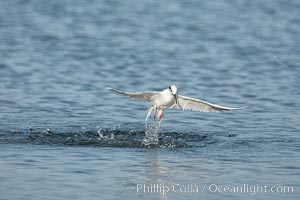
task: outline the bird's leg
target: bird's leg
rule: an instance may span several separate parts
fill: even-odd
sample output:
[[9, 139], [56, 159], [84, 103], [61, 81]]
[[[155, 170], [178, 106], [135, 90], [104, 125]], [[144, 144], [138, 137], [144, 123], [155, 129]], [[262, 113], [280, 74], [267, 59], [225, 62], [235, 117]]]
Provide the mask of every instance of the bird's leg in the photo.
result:
[[155, 122], [156, 118], [157, 112], [157, 107], [155, 107], [154, 116], [153, 117]]
[[159, 121], [161, 121], [163, 117], [163, 114], [164, 110], [161, 110], [159, 117]]
[[161, 120], [162, 122], [163, 114], [164, 110], [163, 109], [159, 111], [159, 115], [158, 128], [160, 128]]
[[148, 118], [150, 117], [152, 110], [153, 112], [153, 107], [151, 107], [147, 110], [146, 121], [145, 119], [146, 129], [148, 124]]

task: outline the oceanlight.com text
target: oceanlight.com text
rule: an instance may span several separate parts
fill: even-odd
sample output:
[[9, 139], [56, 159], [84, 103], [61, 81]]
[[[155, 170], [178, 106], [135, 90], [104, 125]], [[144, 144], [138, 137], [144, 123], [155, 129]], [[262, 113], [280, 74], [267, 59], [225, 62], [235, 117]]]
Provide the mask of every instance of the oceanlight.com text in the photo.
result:
[[208, 184], [174, 184], [170, 185], [164, 184], [136, 184], [136, 193], [159, 193], [165, 195], [168, 193], [201, 193], [205, 192], [214, 193], [229, 193], [244, 194], [255, 195], [259, 193], [294, 193], [294, 187], [290, 185], [274, 185], [252, 184], [241, 184], [237, 185], [233, 184], [217, 184], [212, 183]]

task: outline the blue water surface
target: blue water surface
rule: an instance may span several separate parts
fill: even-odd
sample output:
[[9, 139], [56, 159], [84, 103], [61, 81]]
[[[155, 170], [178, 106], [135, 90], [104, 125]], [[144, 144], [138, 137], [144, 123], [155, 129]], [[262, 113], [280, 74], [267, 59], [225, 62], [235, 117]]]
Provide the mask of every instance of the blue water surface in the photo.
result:
[[[300, 2], [296, 0], [252, 0], [212, 1], [150, 0], [146, 1], [128, 0], [124, 1], [110, 0], [2, 0], [0, 4], [0, 197], [2, 200], [102, 199], [299, 199], [300, 158], [300, 36]], [[166, 110], [157, 145], [145, 145], [144, 111], [148, 108], [147, 104], [130, 100], [116, 95], [105, 89], [108, 86], [129, 91], [161, 90], [172, 84], [177, 84], [179, 94], [230, 107], [247, 107], [243, 110], [221, 113], [203, 113], [175, 110]], [[190, 185], [200, 188], [198, 192], [188, 191], [171, 192], [167, 193], [137, 191], [138, 184], [183, 187]], [[276, 186], [280, 192], [233, 192], [215, 191], [213, 186], [245, 186]], [[293, 192], [283, 192], [283, 186], [293, 186]]]

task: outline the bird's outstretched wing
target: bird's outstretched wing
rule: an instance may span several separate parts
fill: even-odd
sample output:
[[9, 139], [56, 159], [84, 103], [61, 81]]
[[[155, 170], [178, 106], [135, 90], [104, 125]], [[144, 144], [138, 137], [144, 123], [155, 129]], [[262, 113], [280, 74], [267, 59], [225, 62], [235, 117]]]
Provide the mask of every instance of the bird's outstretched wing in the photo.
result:
[[148, 102], [152, 102], [155, 96], [159, 94], [158, 92], [153, 92], [149, 91], [143, 92], [131, 93], [122, 91], [109, 87], [107, 87], [107, 89], [112, 91], [120, 95], [137, 100]]
[[214, 112], [225, 111], [242, 109], [244, 108], [233, 108], [221, 106], [204, 101], [203, 100], [195, 99], [179, 95], [177, 95], [177, 106], [173, 106], [176, 108], [178, 108], [184, 110], [189, 110], [203, 112]]

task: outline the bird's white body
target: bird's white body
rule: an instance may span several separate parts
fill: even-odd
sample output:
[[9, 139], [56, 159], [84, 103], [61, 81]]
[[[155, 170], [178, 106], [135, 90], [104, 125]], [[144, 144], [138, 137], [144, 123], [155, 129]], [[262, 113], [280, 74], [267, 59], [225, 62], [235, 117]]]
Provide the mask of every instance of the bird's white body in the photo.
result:
[[171, 108], [171, 107], [175, 106], [176, 102], [175, 98], [171, 91], [168, 89], [166, 89], [162, 91], [157, 93], [158, 94], [153, 95], [152, 105], [148, 110], [148, 111], [145, 122], [147, 127], [148, 118], [150, 117], [152, 110], [154, 113], [154, 121], [157, 117], [159, 120], [159, 127], [161, 122], [164, 110], [167, 108]]
[[154, 121], [158, 117], [159, 127], [163, 117], [163, 113], [166, 108], [177, 108], [185, 110], [190, 110], [204, 112], [217, 111], [224, 111], [240, 109], [242, 108], [233, 108], [216, 105], [208, 102], [179, 95], [177, 95], [177, 88], [175, 85], [168, 86], [170, 87], [159, 92], [145, 92], [131, 93], [118, 90], [111, 88], [106, 88], [121, 95], [138, 100], [149, 102], [151, 106], [148, 110], [145, 122], [147, 127], [148, 119], [153, 111], [154, 113]]
[[156, 95], [154, 96], [153, 101], [154, 105], [158, 108], [161, 109], [165, 109], [174, 105], [175, 101], [175, 97], [174, 96], [169, 89], [166, 89], [160, 92]]

